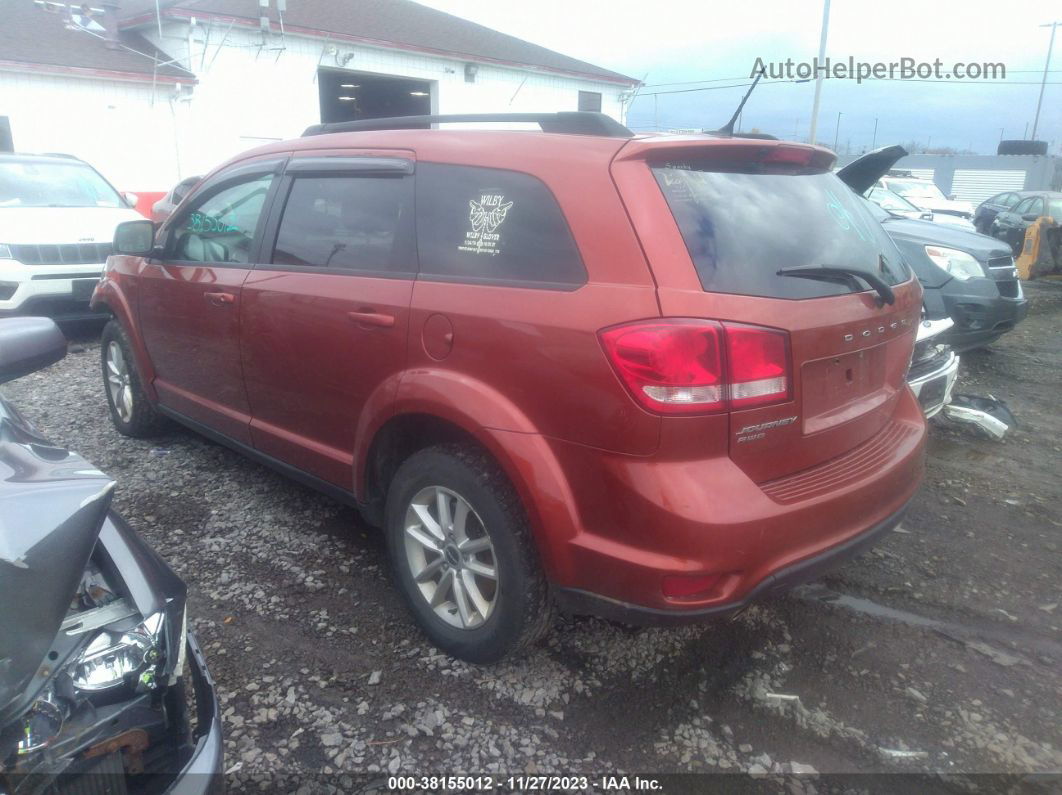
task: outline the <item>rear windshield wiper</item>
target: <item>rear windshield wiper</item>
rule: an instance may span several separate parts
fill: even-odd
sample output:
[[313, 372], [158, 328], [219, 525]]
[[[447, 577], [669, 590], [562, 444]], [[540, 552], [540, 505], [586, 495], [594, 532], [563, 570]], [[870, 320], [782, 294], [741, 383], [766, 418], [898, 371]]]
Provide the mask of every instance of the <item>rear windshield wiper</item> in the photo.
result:
[[879, 295], [878, 305], [888, 304], [892, 305], [895, 301], [895, 295], [891, 288], [885, 281], [875, 274], [855, 267], [839, 266], [821, 266], [817, 267], [798, 267], [784, 268], [777, 271], [777, 275], [828, 281], [843, 281], [851, 285], [855, 279], [859, 279], [870, 285]]

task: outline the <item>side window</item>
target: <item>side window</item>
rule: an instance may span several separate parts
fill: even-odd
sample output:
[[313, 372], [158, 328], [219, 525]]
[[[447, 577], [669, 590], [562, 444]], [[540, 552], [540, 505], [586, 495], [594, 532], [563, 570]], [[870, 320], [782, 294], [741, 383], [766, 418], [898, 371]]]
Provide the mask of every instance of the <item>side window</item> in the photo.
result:
[[175, 228], [170, 259], [195, 262], [249, 264], [255, 233], [265, 200], [273, 179], [273, 175], [263, 175], [227, 187], [200, 202], [184, 215]]
[[1034, 199], [1028, 197], [1011, 210], [1016, 214], [1021, 215], [1029, 211]]
[[522, 286], [562, 289], [585, 284], [587, 273], [566, 221], [556, 200], [544, 183], [530, 175], [506, 170], [425, 163], [418, 163], [416, 199], [418, 248], [421, 274], [455, 281], [515, 283]]
[[1005, 195], [1000, 203], [1007, 208], [1012, 208], [1019, 202], [1020, 198], [1017, 194], [1011, 193]]
[[1043, 198], [1037, 197], [1032, 199], [1030, 205], [1022, 213], [1031, 213], [1035, 214], [1039, 217], [1045, 215]]
[[413, 235], [413, 177], [337, 176], [296, 177], [293, 181], [279, 226], [272, 259], [273, 264], [289, 267], [320, 267], [377, 272], [415, 273], [415, 243]]

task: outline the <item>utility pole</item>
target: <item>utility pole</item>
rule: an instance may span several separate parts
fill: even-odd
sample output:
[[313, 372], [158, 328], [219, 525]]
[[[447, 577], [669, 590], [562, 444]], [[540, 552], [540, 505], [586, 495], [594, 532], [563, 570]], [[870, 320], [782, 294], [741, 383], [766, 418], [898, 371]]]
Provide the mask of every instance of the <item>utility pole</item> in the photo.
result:
[[876, 138], [878, 127], [878, 121], [879, 121], [878, 117], [875, 117], [874, 122], [874, 129], [873, 133], [871, 150], [875, 149], [876, 143]]
[[[816, 144], [818, 116], [820, 104], [822, 81], [822, 71], [817, 71], [815, 77], [815, 88], [812, 113], [810, 122], [809, 143]], [[825, 55], [829, 18], [830, 0], [824, 0], [822, 26], [821, 24], [820, 42], [818, 59], [820, 65], [825, 60]]]
[[834, 152], [838, 151], [837, 150], [839, 138], [839, 128], [842, 112], [838, 112], [837, 117], [835, 132], [835, 139], [833, 147]]
[[1058, 20], [1054, 22], [1042, 25], [1040, 27], [1051, 27], [1051, 31], [1047, 56], [1039, 94], [1037, 106], [1033, 125], [1032, 138], [1036, 138], [1037, 127], [1048, 73], [1051, 59], [1056, 29], [1061, 24]]

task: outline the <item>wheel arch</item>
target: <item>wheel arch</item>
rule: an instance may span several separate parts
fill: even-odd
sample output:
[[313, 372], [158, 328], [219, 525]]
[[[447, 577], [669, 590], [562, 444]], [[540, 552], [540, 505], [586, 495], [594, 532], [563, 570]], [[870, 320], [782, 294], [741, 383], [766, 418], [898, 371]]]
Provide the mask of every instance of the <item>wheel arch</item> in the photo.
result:
[[[93, 310], [106, 309], [111, 315], [113, 320], [119, 323], [125, 332], [132, 347], [138, 371], [141, 375], [141, 385], [148, 398], [153, 402], [158, 402], [158, 396], [154, 386], [155, 372], [149, 355], [141, 337], [133, 300], [127, 293], [108, 264], [103, 278], [95, 290], [91, 299], [90, 305]], [[127, 279], [128, 275], [122, 274]]]
[[546, 438], [530, 429], [530, 422], [510, 402], [491, 400], [499, 395], [490, 387], [450, 373], [436, 380], [422, 371], [415, 376], [415, 388], [403, 377], [393, 411], [360, 434], [355, 455], [355, 489], [368, 521], [381, 526], [388, 485], [401, 462], [419, 450], [440, 444], [457, 442], [475, 445], [487, 452], [499, 466], [516, 491], [525, 510], [547, 575], [553, 580], [565, 568], [564, 542], [576, 535], [578, 526], [570, 489]]

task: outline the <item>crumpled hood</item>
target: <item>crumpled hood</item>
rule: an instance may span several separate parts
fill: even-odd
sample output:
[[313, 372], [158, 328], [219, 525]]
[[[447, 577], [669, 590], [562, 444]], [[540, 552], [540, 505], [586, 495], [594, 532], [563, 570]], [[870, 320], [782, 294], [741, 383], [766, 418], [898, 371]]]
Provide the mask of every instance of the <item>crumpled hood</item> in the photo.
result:
[[80, 207], [0, 207], [0, 244], [38, 244], [107, 243], [112, 242], [115, 228], [120, 223], [133, 220], [143, 220], [143, 216], [129, 208]]
[[0, 726], [7, 719], [6, 710], [20, 697], [44, 661], [76, 592], [110, 504], [114, 482], [80, 456], [50, 444], [0, 396], [0, 607]]

